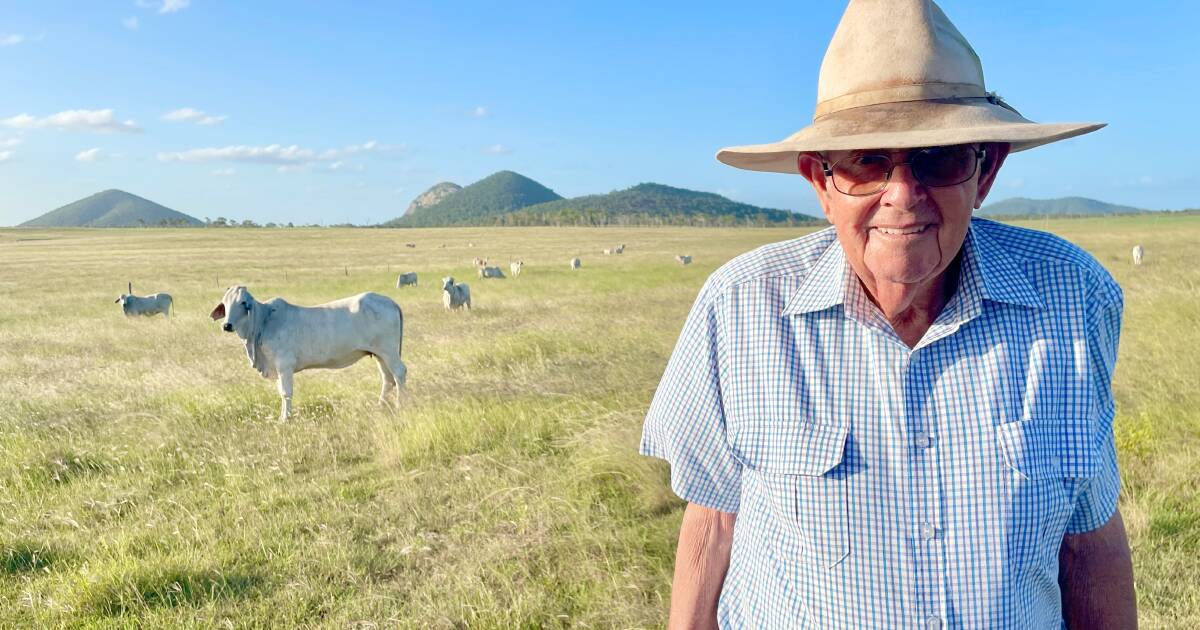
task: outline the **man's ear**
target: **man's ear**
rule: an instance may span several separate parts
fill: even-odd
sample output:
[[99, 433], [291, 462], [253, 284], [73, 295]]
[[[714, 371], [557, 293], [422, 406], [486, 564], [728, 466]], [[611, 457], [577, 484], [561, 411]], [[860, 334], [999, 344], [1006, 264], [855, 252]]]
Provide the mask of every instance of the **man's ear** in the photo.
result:
[[812, 153], [799, 153], [797, 157], [797, 167], [799, 174], [805, 178], [812, 186], [817, 196], [818, 200], [827, 219], [829, 214], [827, 200], [830, 193], [832, 183], [825, 175], [824, 162], [819, 155]]
[[996, 179], [999, 171], [1011, 149], [1011, 145], [1007, 143], [988, 143], [983, 145], [986, 154], [980, 165], [981, 172], [978, 181], [978, 190], [974, 206], [978, 210], [982, 205]]

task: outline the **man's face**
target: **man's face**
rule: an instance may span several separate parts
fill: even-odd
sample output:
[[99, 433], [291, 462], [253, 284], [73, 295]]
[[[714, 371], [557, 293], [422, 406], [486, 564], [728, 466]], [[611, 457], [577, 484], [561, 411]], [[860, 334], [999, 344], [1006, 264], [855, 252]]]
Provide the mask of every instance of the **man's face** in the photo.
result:
[[846, 158], [873, 155], [887, 155], [895, 165], [882, 191], [863, 196], [853, 196], [840, 191], [849, 188], [841, 178], [835, 187], [833, 178], [825, 176], [821, 155], [802, 155], [799, 161], [800, 171], [814, 185], [827, 218], [833, 225], [853, 270], [871, 287], [884, 283], [919, 285], [935, 279], [947, 269], [961, 248], [973, 209], [981, 204], [1008, 149], [1007, 145], [990, 144], [981, 146], [989, 155], [966, 181], [948, 186], [928, 186], [914, 177], [912, 165], [900, 163], [913, 158], [912, 150], [890, 150], [836, 151], [825, 154], [823, 162], [831, 166]]

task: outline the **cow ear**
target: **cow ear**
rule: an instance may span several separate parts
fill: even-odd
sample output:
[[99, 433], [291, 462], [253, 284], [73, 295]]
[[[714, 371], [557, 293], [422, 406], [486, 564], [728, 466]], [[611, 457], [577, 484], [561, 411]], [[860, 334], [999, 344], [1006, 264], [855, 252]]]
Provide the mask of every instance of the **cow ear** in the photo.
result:
[[114, 299], [114, 303], [119, 303], [121, 302], [121, 298], [119, 296], [115, 301]]
[[210, 314], [211, 319], [215, 321], [221, 319], [225, 317], [225, 306], [223, 301], [214, 308]]

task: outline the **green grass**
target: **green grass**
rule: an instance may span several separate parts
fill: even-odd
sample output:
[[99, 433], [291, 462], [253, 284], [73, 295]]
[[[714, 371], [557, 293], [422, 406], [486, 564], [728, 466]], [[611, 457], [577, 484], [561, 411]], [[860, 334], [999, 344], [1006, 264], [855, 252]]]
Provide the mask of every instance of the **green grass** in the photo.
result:
[[[681, 503], [669, 491], [665, 465], [636, 454], [642, 418], [693, 297], [708, 273], [737, 253], [808, 230], [498, 228], [401, 230], [0, 230], [0, 454], [0, 627], [393, 627], [410, 628], [659, 627], [665, 616]], [[1034, 222], [1091, 250], [1125, 287], [1127, 308], [1117, 376], [1117, 437], [1126, 485], [1122, 505], [1133, 543], [1143, 628], [1200, 625], [1200, 585], [1194, 579], [1200, 547], [1200, 391], [1193, 385], [1199, 373], [1200, 287], [1200, 217], [1122, 218]], [[297, 375], [295, 419], [279, 425], [275, 388], [249, 367], [240, 343], [206, 317], [227, 284], [244, 283], [262, 300], [281, 294], [294, 303], [314, 304], [369, 289], [395, 297], [406, 312], [407, 401], [397, 414], [377, 408], [378, 376], [374, 363]], [[136, 292], [171, 291], [178, 309], [175, 318], [127, 320], [113, 301], [131, 280]], [[448, 274], [471, 284], [476, 309], [470, 313], [444, 312], [438, 280]], [[525, 259], [523, 276], [502, 281], [474, 279], [471, 258]], [[410, 269], [420, 273], [421, 286], [397, 291], [394, 276]], [[1128, 250], [1138, 241], [1147, 247], [1146, 265], [1131, 267]], [[625, 242], [623, 256], [600, 256], [601, 249]], [[687, 253], [697, 262], [681, 268], [671, 258]], [[566, 268], [573, 255], [584, 259], [581, 271]]]

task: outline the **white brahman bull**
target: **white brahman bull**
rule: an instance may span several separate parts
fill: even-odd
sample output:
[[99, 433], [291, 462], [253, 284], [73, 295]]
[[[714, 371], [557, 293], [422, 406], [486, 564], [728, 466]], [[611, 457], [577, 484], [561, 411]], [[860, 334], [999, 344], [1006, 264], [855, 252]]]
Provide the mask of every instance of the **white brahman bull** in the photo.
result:
[[623, 243], [615, 248], [614, 249], [614, 253], [620, 255], [618, 254], [623, 254], [625, 248], [625, 244]]
[[678, 263], [685, 266], [691, 264], [693, 258], [689, 255], [678, 255], [674, 257]]
[[1139, 244], [1134, 246], [1132, 250], [1133, 265], [1141, 265], [1143, 261], [1144, 253], [1144, 248]]
[[123, 312], [126, 317], [143, 316], [152, 316], [161, 313], [165, 318], [169, 318], [170, 312], [173, 308], [173, 299], [168, 293], [157, 293], [146, 296], [139, 296], [128, 294], [123, 294], [114, 301], [121, 304]]
[[373, 356], [377, 361], [382, 379], [381, 404], [387, 405], [387, 395], [394, 389], [398, 406], [408, 370], [401, 360], [403, 329], [403, 314], [398, 304], [386, 296], [370, 292], [312, 307], [295, 306], [279, 298], [259, 303], [243, 285], [229, 288], [210, 316], [214, 321], [224, 318], [223, 331], [234, 333], [243, 340], [250, 363], [264, 378], [275, 379], [282, 402], [280, 420], [284, 422], [291, 414], [294, 373], [308, 369], [337, 369], [349, 366], [366, 356]]
[[518, 277], [523, 269], [523, 260], [519, 260], [510, 263], [510, 270], [512, 277]]
[[498, 279], [503, 279], [506, 277], [500, 268], [495, 266], [485, 266], [477, 269], [479, 279], [495, 278]]
[[569, 262], [570, 269], [575, 270], [579, 269], [581, 266], [581, 259], [577, 258], [572, 258]]
[[418, 278], [416, 272], [408, 272], [398, 275], [396, 283], [396, 288], [401, 288], [405, 286], [418, 286]]
[[443, 301], [444, 307], [448, 310], [457, 310], [464, 306], [469, 310], [471, 309], [471, 299], [469, 287], [467, 284], [456, 283], [452, 277], [447, 277], [443, 279]]

